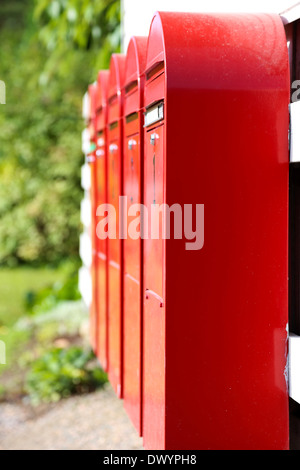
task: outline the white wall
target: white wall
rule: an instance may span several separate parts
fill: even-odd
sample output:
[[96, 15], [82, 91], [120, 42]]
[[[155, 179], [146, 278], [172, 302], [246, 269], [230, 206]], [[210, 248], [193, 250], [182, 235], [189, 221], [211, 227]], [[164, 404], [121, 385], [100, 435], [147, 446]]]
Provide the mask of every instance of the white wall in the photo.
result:
[[[91, 204], [90, 197], [91, 179], [90, 166], [86, 161], [81, 169], [81, 185], [84, 190], [84, 197], [81, 203], [81, 221], [83, 225], [83, 231], [80, 237], [80, 257], [82, 261], [82, 266], [79, 271], [79, 290], [84, 301], [88, 308], [90, 307], [92, 299], [92, 286], [91, 271], [90, 271], [92, 259], [92, 246], [90, 234], [91, 230]], [[85, 156], [90, 151], [90, 137], [88, 129], [86, 127], [82, 133], [82, 151]], [[83, 99], [83, 115], [87, 120], [89, 107], [88, 104], [88, 95], [86, 93]]]
[[227, 12], [256, 13], [260, 12], [277, 13], [281, 13], [300, 2], [294, 0], [207, 0], [122, 0], [122, 51], [126, 52], [128, 43], [131, 36], [136, 35], [147, 36], [153, 14], [157, 11], [216, 12]]

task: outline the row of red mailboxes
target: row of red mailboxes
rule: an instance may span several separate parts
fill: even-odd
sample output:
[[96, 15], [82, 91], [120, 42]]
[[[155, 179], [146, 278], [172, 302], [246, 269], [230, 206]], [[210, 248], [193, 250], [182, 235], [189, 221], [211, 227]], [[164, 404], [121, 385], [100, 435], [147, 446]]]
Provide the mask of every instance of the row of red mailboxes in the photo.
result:
[[[148, 38], [132, 37], [126, 55], [112, 54], [109, 71], [100, 71], [97, 82], [89, 86], [91, 108], [89, 126], [96, 148], [90, 155], [92, 178], [93, 301], [91, 311], [92, 343], [102, 365], [108, 372], [111, 382], [148, 449], [255, 448], [288, 448], [288, 394], [286, 380], [286, 358], [288, 283], [288, 141], [289, 69], [285, 34], [280, 18], [272, 15], [212, 15], [169, 13], [157, 13], [153, 18]], [[186, 239], [172, 237], [164, 239], [98, 238], [96, 231], [100, 218], [96, 208], [103, 203], [113, 204], [119, 222], [119, 197], [125, 195], [130, 204], [143, 203], [147, 208], [154, 204], [205, 205], [205, 243], [186, 250]]]

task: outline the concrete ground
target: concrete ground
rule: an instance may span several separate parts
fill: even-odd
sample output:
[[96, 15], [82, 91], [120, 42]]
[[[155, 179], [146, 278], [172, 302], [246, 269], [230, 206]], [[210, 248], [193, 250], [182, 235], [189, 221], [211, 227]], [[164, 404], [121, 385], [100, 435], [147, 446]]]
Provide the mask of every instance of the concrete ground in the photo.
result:
[[35, 409], [23, 403], [0, 403], [0, 450], [143, 450], [142, 442], [127, 415], [123, 407], [122, 401], [117, 398], [109, 384], [102, 389], [87, 395], [71, 397], [56, 404]]

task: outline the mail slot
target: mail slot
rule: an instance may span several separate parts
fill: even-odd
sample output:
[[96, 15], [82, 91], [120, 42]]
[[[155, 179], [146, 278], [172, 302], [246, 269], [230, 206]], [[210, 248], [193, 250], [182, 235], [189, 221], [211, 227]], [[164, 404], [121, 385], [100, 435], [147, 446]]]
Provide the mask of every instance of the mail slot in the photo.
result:
[[[96, 109], [96, 163], [96, 212], [98, 207], [107, 203], [107, 90], [109, 71], [102, 70], [98, 72], [97, 86]], [[108, 287], [107, 278], [107, 239], [103, 236], [97, 236], [96, 232], [97, 269], [96, 278], [97, 318], [98, 320], [97, 343], [97, 355], [104, 370], [108, 370], [108, 333], [107, 300]], [[98, 224], [99, 217], [96, 216], [97, 231], [102, 226]]]
[[149, 34], [145, 78], [144, 179], [144, 202], [148, 213], [162, 207], [154, 236], [144, 237], [143, 437], [145, 449], [288, 449], [288, 424], [287, 357], [288, 289], [288, 140], [289, 67], [285, 35], [280, 17], [270, 15], [165, 13], [154, 15]]
[[[147, 42], [147, 38], [141, 37], [132, 37], [129, 43], [126, 56], [124, 92], [124, 195], [127, 199], [128, 215], [127, 219], [126, 236], [124, 240], [124, 369], [123, 388], [124, 405], [137, 430], [141, 435], [142, 401], [142, 305], [143, 301], [142, 278], [142, 249], [141, 226], [137, 219], [140, 215], [139, 207], [134, 205], [143, 203], [143, 115], [142, 111], [143, 103], [144, 79], [143, 73], [145, 65]], [[134, 220], [136, 224], [132, 234], [129, 226]]]
[[91, 219], [90, 232], [92, 256], [91, 263], [92, 296], [90, 310], [90, 330], [91, 344], [94, 351], [97, 352], [98, 321], [97, 312], [98, 307], [97, 288], [97, 264], [96, 243], [97, 245], [96, 236], [96, 221], [95, 217], [96, 213], [96, 199], [97, 195], [96, 178], [96, 110], [97, 88], [97, 83], [92, 83], [88, 88], [90, 111], [88, 125], [90, 144], [90, 148], [86, 158], [90, 166], [91, 178], [90, 198], [91, 206]]
[[[117, 54], [113, 54], [110, 63], [108, 87], [108, 128], [107, 132], [108, 144], [108, 203], [115, 208], [115, 221], [111, 219], [108, 221], [113, 225], [116, 221], [116, 227], [119, 227], [120, 221], [119, 198], [123, 193], [123, 123], [122, 119], [123, 113], [123, 91], [125, 60], [125, 55]], [[109, 335], [108, 339], [109, 349], [109, 366], [108, 370], [111, 383], [118, 396], [122, 398], [123, 354], [123, 242], [117, 230], [115, 237], [111, 236], [108, 240], [108, 327]], [[108, 217], [113, 217], [111, 210]]]

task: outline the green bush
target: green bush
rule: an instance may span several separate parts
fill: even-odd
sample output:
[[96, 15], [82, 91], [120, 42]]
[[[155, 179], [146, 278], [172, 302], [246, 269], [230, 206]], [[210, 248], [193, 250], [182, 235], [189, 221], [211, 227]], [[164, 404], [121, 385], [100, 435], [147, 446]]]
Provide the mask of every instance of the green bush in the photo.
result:
[[43, 313], [48, 311], [55, 307], [59, 303], [66, 300], [75, 301], [80, 299], [81, 297], [78, 287], [78, 277], [77, 273], [76, 273], [66, 279], [64, 282], [60, 281], [55, 282], [54, 284], [41, 289], [38, 291], [34, 291], [32, 290], [27, 292], [25, 298], [25, 306], [27, 313], [34, 314]]
[[120, 0], [83, 1], [79, 0], [0, 0], [0, 60], [1, 66], [0, 79], [6, 83], [6, 105], [0, 107], [0, 265], [13, 267], [20, 264], [39, 266], [46, 264], [57, 266], [62, 259], [79, 257], [79, 235], [82, 229], [80, 219], [80, 203], [84, 195], [80, 185], [81, 169], [84, 159], [81, 149], [81, 134], [84, 124], [81, 117], [82, 99], [89, 83], [95, 80], [99, 69], [108, 67], [111, 52], [118, 51], [120, 39]]
[[33, 404], [38, 404], [42, 402], [56, 402], [71, 395], [75, 394], [91, 392], [104, 385], [107, 381], [107, 376], [99, 366], [95, 365], [94, 356], [91, 351], [86, 351], [81, 348], [73, 346], [67, 349], [56, 348], [52, 348], [41, 357], [32, 363], [31, 369], [27, 376], [26, 383], [26, 390]]

